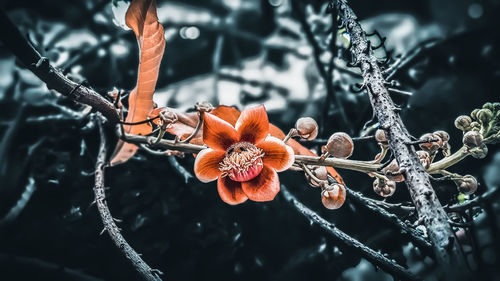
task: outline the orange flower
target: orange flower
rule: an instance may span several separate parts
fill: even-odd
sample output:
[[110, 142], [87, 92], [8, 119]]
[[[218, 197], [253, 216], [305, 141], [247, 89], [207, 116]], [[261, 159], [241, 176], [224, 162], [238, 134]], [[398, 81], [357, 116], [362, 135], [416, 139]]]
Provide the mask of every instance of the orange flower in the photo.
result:
[[223, 201], [233, 205], [242, 203], [249, 199], [255, 201], [272, 201], [280, 189], [279, 179], [277, 173], [287, 169], [294, 163], [294, 153], [292, 148], [284, 144], [282, 140], [269, 135], [269, 121], [263, 105], [243, 111], [234, 125], [210, 113], [204, 113], [203, 136], [203, 141], [209, 148], [203, 150], [197, 155], [194, 166], [194, 171], [198, 179], [204, 182], [209, 182], [217, 179], [218, 192]]

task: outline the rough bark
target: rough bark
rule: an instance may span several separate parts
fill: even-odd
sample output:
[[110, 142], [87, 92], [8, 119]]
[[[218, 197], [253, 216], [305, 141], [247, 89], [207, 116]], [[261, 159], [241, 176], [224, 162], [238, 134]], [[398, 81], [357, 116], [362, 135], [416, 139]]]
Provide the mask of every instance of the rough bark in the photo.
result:
[[350, 51], [352, 55], [352, 65], [360, 67], [364, 80], [364, 84], [367, 89], [375, 117], [377, 117], [381, 128], [385, 130], [388, 137], [390, 148], [404, 174], [406, 184], [421, 221], [424, 223], [429, 237], [434, 246], [436, 260], [446, 272], [446, 278], [455, 280], [466, 279], [468, 275], [467, 266], [451, 227], [448, 223], [448, 218], [431, 185], [428, 175], [420, 162], [413, 146], [409, 145], [411, 138], [398, 113], [398, 109], [389, 95], [377, 59], [373, 54], [370, 44], [354, 13], [345, 0], [337, 0], [336, 7], [340, 18], [350, 35], [351, 39]]
[[149, 265], [145, 263], [139, 255], [128, 243], [121, 234], [119, 229], [115, 223], [105, 200], [104, 175], [104, 169], [106, 165], [106, 140], [100, 119], [98, 117], [98, 121], [100, 136], [100, 145], [95, 170], [95, 187], [94, 185], [95, 202], [104, 225], [104, 228], [108, 233], [111, 239], [120, 250], [139, 273], [144, 280], [153, 281], [160, 281], [162, 280], [157, 274], [162, 272], [152, 269]]

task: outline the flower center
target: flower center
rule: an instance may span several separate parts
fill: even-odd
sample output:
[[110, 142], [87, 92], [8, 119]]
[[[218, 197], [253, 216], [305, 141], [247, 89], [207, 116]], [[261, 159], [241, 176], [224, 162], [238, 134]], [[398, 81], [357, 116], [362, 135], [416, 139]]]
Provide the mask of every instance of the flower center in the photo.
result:
[[224, 159], [219, 164], [219, 169], [222, 173], [221, 176], [223, 177], [227, 176], [231, 179], [239, 182], [248, 181], [256, 177], [262, 171], [263, 167], [262, 157], [264, 156], [263, 150], [248, 142], [240, 142], [233, 145], [226, 151]]

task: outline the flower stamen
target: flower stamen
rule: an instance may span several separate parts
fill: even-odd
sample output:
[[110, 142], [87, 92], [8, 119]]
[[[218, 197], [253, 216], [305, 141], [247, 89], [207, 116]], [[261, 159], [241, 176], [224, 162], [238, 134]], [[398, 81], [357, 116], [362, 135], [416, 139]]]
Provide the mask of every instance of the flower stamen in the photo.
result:
[[250, 180], [259, 175], [263, 168], [262, 158], [264, 155], [263, 150], [248, 142], [240, 142], [233, 145], [227, 149], [224, 159], [219, 164], [219, 170], [222, 172], [221, 177], [229, 176], [232, 180], [241, 182]]

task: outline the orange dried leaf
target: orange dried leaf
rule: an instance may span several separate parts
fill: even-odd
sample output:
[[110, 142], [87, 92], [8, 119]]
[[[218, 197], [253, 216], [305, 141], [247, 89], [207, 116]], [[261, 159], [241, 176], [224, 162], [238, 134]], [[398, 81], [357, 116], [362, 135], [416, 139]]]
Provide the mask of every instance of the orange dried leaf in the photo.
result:
[[[129, 96], [129, 110], [125, 122], [132, 123], [146, 120], [149, 114], [153, 109], [153, 96], [158, 76], [159, 70], [165, 47], [164, 29], [158, 21], [156, 10], [156, 2], [153, 0], [133, 0], [126, 13], [126, 23], [134, 32], [138, 41], [140, 55], [138, 73], [137, 84]], [[117, 145], [110, 161], [111, 166], [125, 162], [137, 152], [137, 146], [132, 144], [126, 143], [120, 140]], [[150, 124], [147, 123], [138, 125], [125, 125], [124, 129], [126, 133], [144, 135], [151, 133], [152, 129]]]

